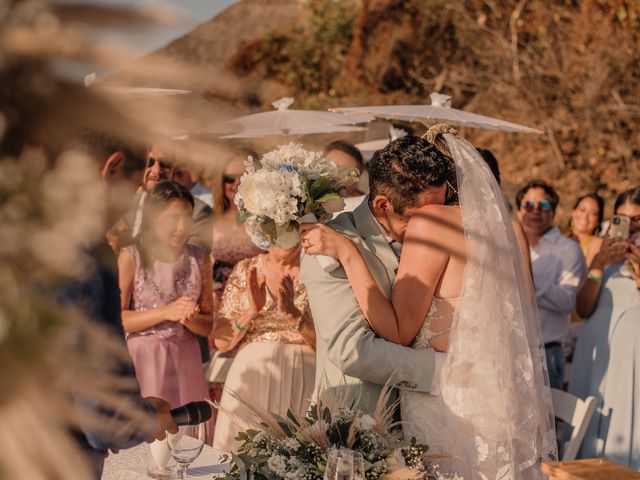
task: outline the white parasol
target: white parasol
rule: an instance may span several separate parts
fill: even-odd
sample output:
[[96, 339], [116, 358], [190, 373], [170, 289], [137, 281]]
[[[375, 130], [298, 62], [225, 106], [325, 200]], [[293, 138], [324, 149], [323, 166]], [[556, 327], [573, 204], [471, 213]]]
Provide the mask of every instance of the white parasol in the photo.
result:
[[355, 127], [350, 125], [372, 121], [373, 116], [360, 114], [350, 115], [314, 110], [306, 110], [288, 109], [294, 101], [292, 97], [284, 97], [272, 103], [275, 110], [248, 115], [214, 124], [201, 130], [200, 133], [211, 133], [225, 135], [221, 138], [243, 138], [282, 135], [299, 135], [319, 133], [346, 132], [363, 131], [363, 127]]
[[436, 123], [447, 123], [454, 126], [527, 133], [544, 133], [538, 130], [514, 123], [465, 111], [459, 109], [451, 108], [451, 97], [434, 92], [430, 96], [432, 105], [409, 105], [352, 107], [329, 109], [333, 112], [341, 112], [351, 114], [369, 114], [377, 117], [421, 122], [427, 126]]
[[389, 129], [389, 138], [368, 141], [359, 143], [355, 145], [361, 152], [365, 161], [370, 160], [374, 152], [383, 148], [391, 141], [396, 139], [407, 135], [407, 132], [404, 130], [399, 128], [395, 128], [391, 126]]
[[100, 86], [99, 89], [105, 92], [124, 97], [133, 98], [146, 98], [170, 96], [185, 95], [193, 92], [189, 90], [171, 89], [144, 87], [132, 87]]

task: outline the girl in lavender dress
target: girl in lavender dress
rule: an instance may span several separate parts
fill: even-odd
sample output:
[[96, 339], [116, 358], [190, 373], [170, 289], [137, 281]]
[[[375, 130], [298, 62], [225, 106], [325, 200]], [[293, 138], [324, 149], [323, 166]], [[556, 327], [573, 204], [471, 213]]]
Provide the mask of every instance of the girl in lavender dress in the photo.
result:
[[142, 395], [162, 398], [171, 404], [171, 408], [207, 397], [207, 389], [196, 334], [206, 336], [210, 333], [212, 324], [211, 307], [211, 261], [202, 249], [187, 243], [192, 225], [193, 198], [185, 188], [173, 182], [165, 181], [156, 185], [150, 192], [145, 202], [142, 228], [137, 244], [122, 249], [118, 261], [123, 325], [127, 336], [127, 345], [133, 361]]

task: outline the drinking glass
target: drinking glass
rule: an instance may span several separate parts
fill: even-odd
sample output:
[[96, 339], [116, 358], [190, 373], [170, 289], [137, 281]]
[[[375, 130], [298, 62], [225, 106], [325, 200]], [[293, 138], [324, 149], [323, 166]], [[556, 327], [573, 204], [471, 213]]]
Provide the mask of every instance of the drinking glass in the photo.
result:
[[187, 480], [187, 469], [192, 462], [199, 456], [203, 448], [205, 441], [205, 431], [204, 422], [189, 431], [190, 435], [186, 435], [185, 431], [187, 427], [180, 427], [178, 434], [168, 434], [168, 444], [172, 455], [180, 467], [180, 476], [181, 480]]
[[343, 448], [341, 449], [332, 449], [328, 451], [327, 465], [323, 476], [324, 480], [365, 480], [364, 461], [363, 456], [358, 452], [348, 449]]
[[176, 468], [177, 464], [172, 455], [167, 442], [167, 438], [160, 440], [156, 440], [147, 445], [147, 477], [156, 480], [170, 480], [175, 479]]

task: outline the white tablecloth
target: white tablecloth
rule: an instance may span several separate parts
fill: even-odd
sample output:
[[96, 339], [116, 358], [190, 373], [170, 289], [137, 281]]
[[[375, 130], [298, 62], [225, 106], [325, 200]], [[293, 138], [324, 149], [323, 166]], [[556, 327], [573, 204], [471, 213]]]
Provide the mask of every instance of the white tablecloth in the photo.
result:
[[[110, 454], [105, 461], [102, 480], [139, 480], [146, 479], [146, 472], [148, 444], [142, 444], [130, 449], [122, 450], [117, 454]], [[211, 479], [213, 474], [226, 472], [228, 468], [228, 464], [221, 464], [221, 454], [222, 453], [205, 444], [202, 452], [187, 471], [189, 477], [196, 478], [203, 478]]]

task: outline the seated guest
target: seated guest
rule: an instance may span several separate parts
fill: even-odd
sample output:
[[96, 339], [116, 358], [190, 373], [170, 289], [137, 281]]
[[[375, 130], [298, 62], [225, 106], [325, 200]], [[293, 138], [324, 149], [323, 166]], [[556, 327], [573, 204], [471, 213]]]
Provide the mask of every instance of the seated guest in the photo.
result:
[[600, 226], [603, 220], [604, 212], [604, 199], [596, 193], [589, 193], [579, 197], [574, 204], [569, 225], [570, 229], [569, 238], [579, 243], [588, 264], [590, 264], [601, 245], [601, 239], [598, 235], [600, 231]]
[[[339, 167], [352, 170], [357, 169], [361, 176], [365, 173], [365, 167], [363, 157], [360, 151], [355, 145], [343, 140], [337, 140], [328, 144], [325, 148], [324, 153], [326, 158], [334, 163]], [[360, 181], [360, 182], [352, 184], [347, 187], [347, 194], [345, 200], [346, 206], [343, 211], [353, 211], [362, 201], [365, 194], [359, 187], [366, 182]]]
[[615, 203], [615, 213], [630, 218], [630, 242], [606, 236], [590, 264], [586, 281], [578, 295], [576, 308], [578, 313], [586, 319], [577, 341], [569, 385], [569, 392], [581, 398], [593, 395], [598, 401], [596, 411], [589, 425], [579, 454], [580, 458], [604, 457], [635, 470], [640, 470], [640, 405], [638, 401], [640, 361], [640, 246], [633, 240], [640, 235], [640, 186], [620, 194]]
[[214, 447], [222, 451], [235, 452], [240, 444], [234, 439], [238, 432], [257, 426], [251, 408], [286, 416], [288, 409], [297, 414], [303, 414], [309, 406], [315, 379], [315, 333], [305, 291], [299, 282], [300, 244], [290, 250], [271, 248], [268, 253], [244, 260], [237, 264], [227, 282], [214, 334], [216, 349], [227, 351], [239, 346], [227, 377], [215, 428]]
[[518, 191], [516, 198], [517, 212], [529, 243], [536, 297], [543, 339], [545, 347], [550, 384], [552, 388], [563, 388], [565, 361], [562, 342], [569, 330], [571, 312], [575, 306], [577, 293], [585, 273], [585, 260], [577, 243], [563, 236], [553, 222], [559, 198], [553, 187], [541, 180], [533, 180]]
[[192, 225], [193, 199], [188, 191], [178, 184], [168, 181], [161, 181], [150, 190], [144, 203], [144, 214], [140, 234], [135, 245], [123, 248], [118, 259], [118, 265], [123, 327], [127, 335], [127, 346], [132, 358], [142, 395], [158, 397], [170, 403], [172, 408], [207, 397], [207, 388], [196, 335], [208, 336], [212, 327], [211, 306], [211, 266], [209, 257], [203, 249], [187, 243]]

